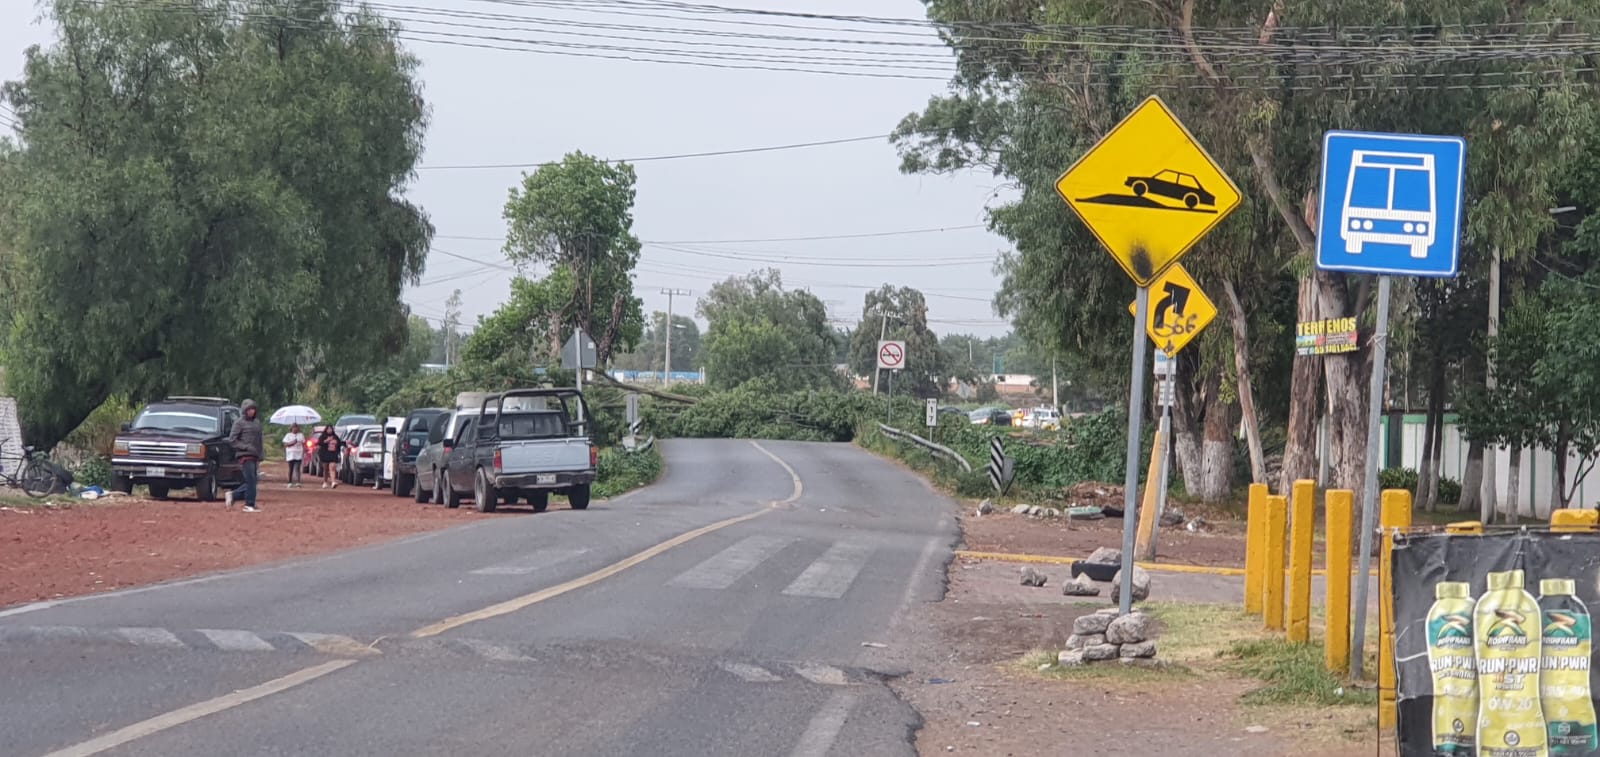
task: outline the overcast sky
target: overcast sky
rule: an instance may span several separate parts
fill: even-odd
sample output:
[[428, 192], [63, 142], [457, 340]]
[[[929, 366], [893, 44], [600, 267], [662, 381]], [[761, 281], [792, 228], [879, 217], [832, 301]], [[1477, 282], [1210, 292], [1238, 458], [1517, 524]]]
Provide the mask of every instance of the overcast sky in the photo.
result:
[[[464, 169], [449, 166], [541, 162], [576, 149], [610, 159], [730, 150], [883, 135], [940, 91], [951, 67], [932, 30], [914, 25], [671, 11], [659, 0], [392, 0], [377, 7], [407, 27], [409, 48], [419, 56], [425, 96], [432, 110], [422, 165], [408, 195], [428, 212], [438, 232], [422, 285], [404, 294], [415, 313], [437, 320], [454, 288], [462, 289], [467, 320], [492, 312], [508, 293], [501, 251], [502, 207], [523, 168]], [[978, 228], [1001, 180], [981, 172], [948, 177], [904, 176], [886, 138], [852, 143], [736, 155], [639, 162], [634, 232], [646, 243], [635, 281], [647, 311], [667, 308], [663, 288], [689, 289], [697, 296], [726, 276], [772, 265], [782, 270], [786, 283], [815, 291], [839, 320], [858, 320], [864, 291], [887, 282], [925, 290], [935, 331], [996, 335], [1008, 330], [989, 305], [996, 285], [991, 262], [1007, 242]], [[0, 76], [20, 76], [23, 49], [52, 39], [53, 29], [34, 23], [37, 11], [28, 0], [0, 0]], [[727, 6], [923, 20], [918, 0], [724, 0]], [[744, 70], [578, 57], [571, 53], [663, 58], [688, 52], [716, 65], [829, 68], [859, 75], [840, 76], [779, 70]], [[737, 240], [871, 234], [922, 229], [949, 231], [845, 239], [714, 243]], [[772, 41], [773, 36], [803, 36], [822, 42]], [[870, 78], [860, 73], [891, 73], [922, 78]], [[692, 313], [692, 305], [679, 296], [674, 312]], [[642, 56], [640, 48], [672, 51], [666, 55]]]

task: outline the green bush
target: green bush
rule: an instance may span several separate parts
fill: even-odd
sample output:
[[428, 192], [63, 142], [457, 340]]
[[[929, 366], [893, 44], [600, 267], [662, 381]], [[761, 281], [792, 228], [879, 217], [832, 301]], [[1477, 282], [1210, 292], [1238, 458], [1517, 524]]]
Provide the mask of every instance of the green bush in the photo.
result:
[[1414, 491], [1418, 488], [1419, 476], [1416, 470], [1409, 468], [1398, 468], [1387, 468], [1380, 471], [1379, 476], [1379, 486], [1381, 490], [1399, 489]]
[[[887, 406], [882, 398], [862, 393], [819, 390], [782, 393], [772, 391], [759, 378], [732, 390], [707, 395], [693, 406], [654, 400], [645, 403], [643, 413], [647, 428], [660, 437], [711, 438], [755, 438], [809, 441], [851, 441], [863, 420], [881, 413], [887, 418]], [[897, 398], [896, 411], [909, 418], [915, 402], [909, 398]]]
[[1453, 479], [1446, 477], [1440, 477], [1438, 484], [1438, 498], [1441, 503], [1445, 504], [1454, 505], [1460, 503], [1462, 492], [1462, 487], [1461, 483]]
[[591, 491], [595, 497], [608, 498], [653, 483], [662, 471], [662, 459], [657, 449], [653, 447], [641, 452], [628, 452], [615, 448], [606, 449], [599, 455], [597, 479]]
[[82, 460], [72, 471], [75, 482], [84, 486], [95, 486], [106, 487], [110, 485], [112, 473], [112, 469], [108, 459], [98, 455], [90, 455]]

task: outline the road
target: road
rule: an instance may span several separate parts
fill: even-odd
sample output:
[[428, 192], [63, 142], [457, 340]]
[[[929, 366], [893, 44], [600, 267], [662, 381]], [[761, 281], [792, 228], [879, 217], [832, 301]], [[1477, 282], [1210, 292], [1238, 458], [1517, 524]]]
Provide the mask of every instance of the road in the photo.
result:
[[138, 589], [0, 611], [0, 740], [7, 755], [198, 757], [216, 755], [766, 755], [909, 755], [918, 716], [883, 682], [917, 654], [896, 630], [907, 607], [938, 598], [956, 537], [955, 506], [910, 473], [848, 445], [677, 439], [662, 445], [667, 471], [656, 485], [582, 512], [558, 509], [537, 515], [493, 518], [384, 545]]

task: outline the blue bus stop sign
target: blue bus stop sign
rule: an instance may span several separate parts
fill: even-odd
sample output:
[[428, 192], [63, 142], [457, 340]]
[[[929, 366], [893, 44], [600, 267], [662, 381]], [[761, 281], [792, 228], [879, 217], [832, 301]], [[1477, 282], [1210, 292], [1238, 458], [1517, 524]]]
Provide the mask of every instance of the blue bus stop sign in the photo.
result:
[[1321, 269], [1361, 273], [1431, 277], [1454, 277], [1459, 267], [1465, 157], [1465, 141], [1457, 137], [1329, 131], [1324, 138], [1316, 264]]

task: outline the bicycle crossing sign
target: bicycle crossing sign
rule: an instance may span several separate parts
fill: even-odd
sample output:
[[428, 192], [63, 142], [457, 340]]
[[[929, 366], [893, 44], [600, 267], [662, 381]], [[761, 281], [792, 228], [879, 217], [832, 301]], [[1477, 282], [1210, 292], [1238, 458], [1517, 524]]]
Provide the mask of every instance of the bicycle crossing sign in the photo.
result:
[[[1145, 331], [1157, 348], [1169, 356], [1175, 356], [1217, 317], [1218, 310], [1180, 263], [1171, 267], [1151, 284]], [[1132, 314], [1136, 305], [1130, 302], [1129, 310]]]
[[1321, 269], [1373, 274], [1431, 277], [1453, 277], [1458, 273], [1465, 166], [1465, 141], [1458, 137], [1331, 131], [1324, 136], [1316, 264]]
[[1057, 191], [1139, 287], [1147, 287], [1240, 204], [1241, 192], [1159, 97], [1150, 96], [1057, 180]]

